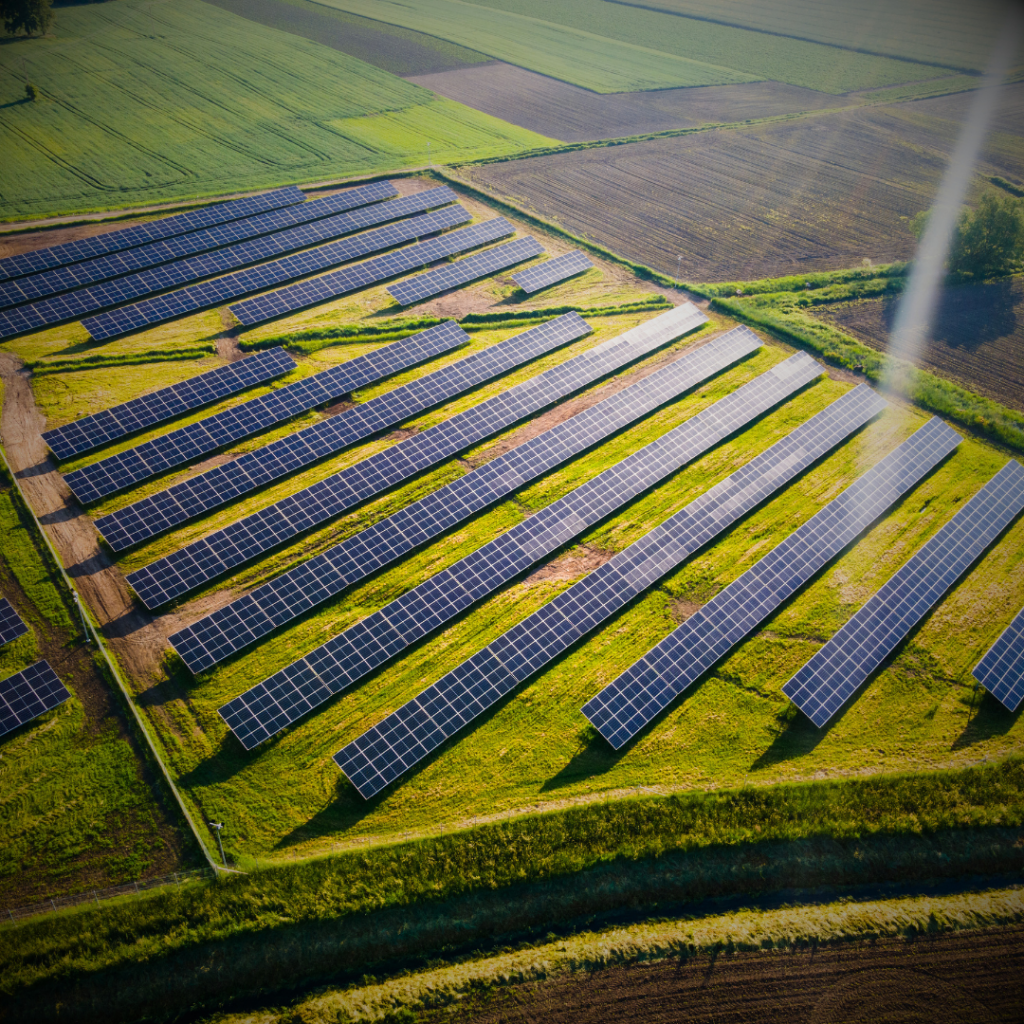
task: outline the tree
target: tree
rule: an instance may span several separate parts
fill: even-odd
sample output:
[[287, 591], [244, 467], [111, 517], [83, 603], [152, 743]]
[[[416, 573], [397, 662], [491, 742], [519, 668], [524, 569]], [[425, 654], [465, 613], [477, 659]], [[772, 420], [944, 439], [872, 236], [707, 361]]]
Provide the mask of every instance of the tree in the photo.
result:
[[950, 273], [958, 277], [980, 279], [1012, 272], [1020, 267], [1024, 253], [1024, 203], [1008, 196], [1002, 197], [990, 192], [983, 195], [975, 211], [965, 210], [961, 215], [953, 234], [948, 265]]
[[16, 34], [20, 32], [27, 36], [37, 33], [43, 36], [50, 27], [53, 17], [52, 0], [0, 0], [0, 16], [8, 33]]

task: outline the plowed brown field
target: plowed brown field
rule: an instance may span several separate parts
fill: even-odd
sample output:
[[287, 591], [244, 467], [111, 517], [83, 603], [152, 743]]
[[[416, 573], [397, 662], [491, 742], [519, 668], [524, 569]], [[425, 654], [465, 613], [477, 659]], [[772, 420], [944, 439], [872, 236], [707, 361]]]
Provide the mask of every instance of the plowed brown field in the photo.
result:
[[[850, 267], [866, 259], [885, 262], [910, 258], [916, 245], [906, 219], [929, 206], [960, 130], [959, 121], [923, 114], [914, 103], [893, 107], [863, 108], [746, 129], [709, 131], [683, 137], [518, 160], [465, 168], [470, 179], [631, 259], [674, 275], [680, 253], [680, 277], [692, 281], [721, 281]], [[987, 175], [997, 174], [1019, 181], [1024, 174], [1024, 123], [1019, 134], [997, 133], [978, 166], [977, 190]]]
[[853, 100], [775, 82], [601, 95], [509, 64], [495, 63], [409, 78], [413, 81], [446, 97], [541, 134], [568, 142], [624, 137], [715, 123], [729, 123], [801, 111], [845, 106]]
[[1024, 997], [1024, 980], [1020, 968], [1024, 954], [1024, 928], [1010, 928], [922, 937], [911, 941], [892, 940], [823, 946], [792, 951], [749, 952], [608, 969], [562, 981], [512, 989], [482, 1014], [459, 1016], [459, 1021], [517, 1024], [667, 1024], [785, 1022], [789, 1024], [1007, 1024], [1020, 1021]]
[[[921, 366], [1014, 409], [1024, 411], [1024, 280], [1017, 278], [988, 284], [970, 285], [947, 289], [941, 297], [931, 338], [921, 358]], [[899, 300], [893, 298], [861, 301], [818, 309], [817, 316], [834, 323], [876, 349], [885, 350]]]

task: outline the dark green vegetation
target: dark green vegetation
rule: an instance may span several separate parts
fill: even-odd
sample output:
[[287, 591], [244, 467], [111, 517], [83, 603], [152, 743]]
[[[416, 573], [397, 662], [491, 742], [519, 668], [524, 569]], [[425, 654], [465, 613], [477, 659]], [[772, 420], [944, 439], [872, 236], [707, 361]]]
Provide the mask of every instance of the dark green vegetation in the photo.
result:
[[1024, 205], [1019, 200], [989, 192], [981, 196], [977, 208], [963, 211], [954, 231], [948, 263], [949, 272], [959, 279], [980, 281], [1018, 271], [1024, 261]]
[[[12, 34], [37, 35], [45, 35], [53, 21], [52, 0], [0, 0], [0, 17], [7, 32]], [[34, 95], [29, 94], [29, 99], [35, 99]]]
[[556, 919], [569, 931], [623, 905], [658, 914], [681, 901], [791, 887], [807, 888], [946, 877], [966, 872], [1012, 872], [1022, 868], [1024, 764], [1014, 759], [964, 770], [642, 799], [627, 799], [494, 823], [449, 835], [307, 862], [107, 907], [40, 919], [6, 932], [0, 952], [3, 991], [39, 1021], [60, 1016], [85, 1020], [171, 1015], [179, 1008], [217, 1005], [225, 997], [296, 989], [326, 977], [355, 980], [367, 970], [420, 964], [444, 946], [448, 956], [542, 933]]
[[99, 658], [85, 645], [81, 626], [29, 515], [5, 474], [0, 477], [0, 581], [4, 593], [30, 628], [30, 633], [0, 649], [0, 677], [5, 677], [45, 657], [72, 692], [71, 700], [0, 740], [0, 899], [4, 907], [18, 907], [46, 897], [71, 894], [169, 872], [190, 860], [187, 843], [160, 791], [155, 769], [145, 761], [144, 747], [132, 733]]

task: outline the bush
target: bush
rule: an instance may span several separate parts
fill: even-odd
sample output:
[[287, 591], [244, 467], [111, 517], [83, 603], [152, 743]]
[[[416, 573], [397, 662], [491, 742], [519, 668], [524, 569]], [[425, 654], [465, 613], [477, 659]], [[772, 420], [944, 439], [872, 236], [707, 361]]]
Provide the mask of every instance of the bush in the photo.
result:
[[29, 101], [35, 101], [38, 96], [38, 91], [35, 85], [31, 83], [26, 83], [25, 90], [26, 96]]

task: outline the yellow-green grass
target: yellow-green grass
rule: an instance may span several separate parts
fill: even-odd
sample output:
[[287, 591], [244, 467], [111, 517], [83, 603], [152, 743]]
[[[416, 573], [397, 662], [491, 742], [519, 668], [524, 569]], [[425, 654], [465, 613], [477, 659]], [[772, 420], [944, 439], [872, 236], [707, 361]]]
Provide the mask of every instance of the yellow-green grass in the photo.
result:
[[102, 715], [104, 682], [90, 653], [82, 650], [83, 635], [55, 581], [55, 572], [47, 562], [30, 517], [15, 500], [9, 481], [0, 483], [0, 587], [29, 627], [28, 633], [0, 648], [0, 678], [5, 678], [46, 657], [73, 694], [67, 702], [0, 739], [0, 824], [5, 840], [0, 846], [0, 904], [16, 907], [40, 898], [125, 882], [142, 876], [156, 859], [166, 864], [166, 820], [122, 723], [113, 714]]
[[[0, 49], [0, 101], [6, 106], [0, 136], [5, 158], [0, 173], [0, 217], [14, 218], [234, 192], [280, 184], [383, 171], [425, 161], [429, 141], [434, 159], [467, 159], [514, 153], [553, 141], [434, 95], [427, 90], [317, 43], [263, 26], [197, 0], [154, 3], [143, 0], [121, 0], [117, 3], [62, 9], [58, 38], [13, 40]], [[36, 102], [24, 101], [26, 76], [41, 92]]]

